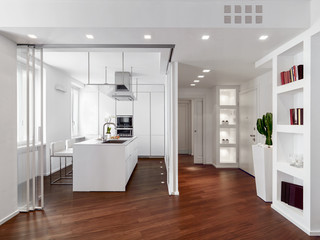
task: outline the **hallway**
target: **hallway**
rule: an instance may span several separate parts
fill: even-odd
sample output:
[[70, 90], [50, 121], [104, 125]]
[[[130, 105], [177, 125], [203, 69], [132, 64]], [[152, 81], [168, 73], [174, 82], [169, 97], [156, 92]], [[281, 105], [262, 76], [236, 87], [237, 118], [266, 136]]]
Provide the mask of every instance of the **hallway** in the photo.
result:
[[113, 239], [237, 239], [310, 239], [308, 236], [280, 215], [270, 208], [270, 204], [266, 204], [255, 195], [255, 187], [253, 178], [240, 170], [234, 169], [216, 169], [212, 166], [194, 165], [192, 157], [185, 155], [179, 155], [179, 184], [180, 196], [168, 196], [166, 184], [160, 183], [166, 179], [164, 160], [158, 159], [140, 159], [127, 188], [127, 192], [103, 193], [94, 192], [86, 193], [73, 193], [71, 186], [51, 186], [46, 183], [46, 206], [45, 210], [27, 214], [22, 213], [0, 227], [0, 239]]

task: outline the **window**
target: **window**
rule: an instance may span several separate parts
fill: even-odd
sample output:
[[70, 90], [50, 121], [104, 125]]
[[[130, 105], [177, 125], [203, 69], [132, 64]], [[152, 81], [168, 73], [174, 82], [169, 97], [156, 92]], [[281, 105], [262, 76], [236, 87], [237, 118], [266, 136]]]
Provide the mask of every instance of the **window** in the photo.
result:
[[78, 136], [79, 134], [79, 90], [75, 88], [71, 88], [71, 136], [74, 137]]

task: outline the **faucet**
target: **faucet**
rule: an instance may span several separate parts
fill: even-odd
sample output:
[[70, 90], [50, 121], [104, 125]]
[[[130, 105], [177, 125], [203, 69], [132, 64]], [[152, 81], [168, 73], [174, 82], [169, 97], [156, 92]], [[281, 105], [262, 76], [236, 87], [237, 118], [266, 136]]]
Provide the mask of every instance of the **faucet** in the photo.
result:
[[105, 126], [108, 125], [114, 125], [115, 129], [117, 129], [117, 125], [116, 127], [115, 123], [110, 122], [106, 122], [103, 126], [103, 133], [102, 140], [105, 140]]

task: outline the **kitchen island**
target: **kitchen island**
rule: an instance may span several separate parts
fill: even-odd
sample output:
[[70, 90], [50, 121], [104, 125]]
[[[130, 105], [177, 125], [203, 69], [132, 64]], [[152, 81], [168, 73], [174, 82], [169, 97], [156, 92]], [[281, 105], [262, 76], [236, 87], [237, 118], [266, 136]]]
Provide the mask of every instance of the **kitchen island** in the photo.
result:
[[73, 191], [126, 191], [126, 185], [137, 163], [138, 158], [137, 145], [137, 140], [136, 136], [131, 138], [125, 138], [117, 140], [112, 140], [106, 143], [104, 143], [100, 140], [93, 139], [81, 142], [75, 144], [73, 150]]

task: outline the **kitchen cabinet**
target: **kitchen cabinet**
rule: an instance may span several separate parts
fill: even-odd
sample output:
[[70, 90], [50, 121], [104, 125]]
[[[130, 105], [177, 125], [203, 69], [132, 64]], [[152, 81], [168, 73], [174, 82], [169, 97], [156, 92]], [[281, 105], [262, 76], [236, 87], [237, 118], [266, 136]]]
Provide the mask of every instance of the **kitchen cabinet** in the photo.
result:
[[151, 95], [151, 148], [151, 156], [163, 156], [164, 154], [164, 92], [152, 92]]
[[115, 100], [115, 109], [116, 115], [133, 115], [133, 102], [131, 101], [121, 101]]
[[139, 93], [138, 95], [138, 99], [134, 101], [134, 119], [133, 117], [134, 125], [134, 135], [138, 137], [138, 152], [139, 156], [149, 156], [150, 154], [150, 135], [151, 131], [150, 110], [150, 93]]
[[138, 138], [138, 152], [139, 156], [150, 156], [154, 157], [159, 156], [164, 156], [164, 92], [144, 92], [138, 94], [138, 99], [134, 103], [134, 133]]

